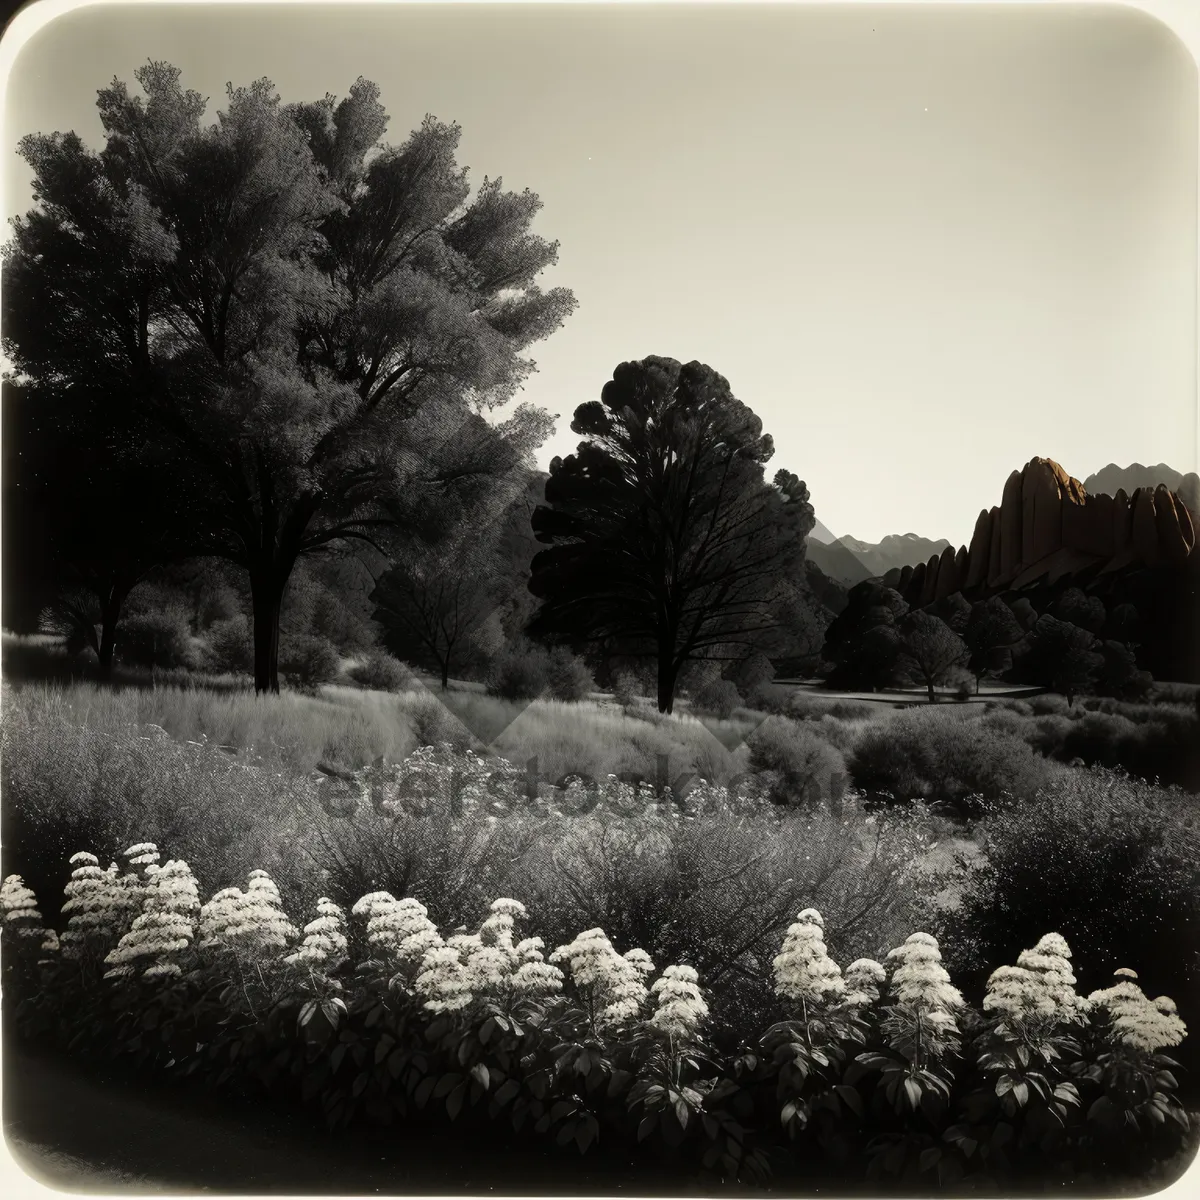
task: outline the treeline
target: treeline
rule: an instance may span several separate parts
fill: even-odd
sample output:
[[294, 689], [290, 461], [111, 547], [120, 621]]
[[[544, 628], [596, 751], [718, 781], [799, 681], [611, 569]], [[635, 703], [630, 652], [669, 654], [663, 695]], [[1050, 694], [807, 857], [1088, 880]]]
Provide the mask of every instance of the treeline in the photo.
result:
[[1143, 629], [1137, 609], [1127, 602], [1107, 608], [1101, 599], [1073, 586], [1044, 597], [1040, 612], [1027, 597], [995, 596], [972, 603], [957, 593], [924, 609], [912, 609], [896, 591], [877, 582], [865, 582], [850, 589], [845, 609], [829, 624], [824, 649], [828, 682], [837, 687], [876, 689], [915, 682], [927, 687], [931, 702], [937, 686], [949, 686], [968, 696], [986, 678], [1037, 685], [1062, 693], [1071, 702], [1078, 694], [1103, 694], [1131, 700], [1145, 695], [1154, 679], [1137, 664]]

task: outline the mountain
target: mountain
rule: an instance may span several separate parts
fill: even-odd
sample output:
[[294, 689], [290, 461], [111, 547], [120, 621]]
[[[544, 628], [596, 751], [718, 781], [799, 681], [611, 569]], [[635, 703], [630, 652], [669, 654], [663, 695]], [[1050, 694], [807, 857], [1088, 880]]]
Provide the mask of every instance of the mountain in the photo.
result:
[[1093, 494], [1052, 459], [1034, 458], [1005, 482], [1000, 505], [980, 512], [969, 547], [949, 548], [921, 563], [887, 572], [882, 585], [895, 589], [912, 606], [922, 608], [960, 592], [969, 602], [998, 594], [1013, 602], [1021, 595], [1040, 614], [1050, 609], [1059, 593], [1076, 586], [1102, 601], [1109, 612], [1126, 603], [1136, 608], [1143, 629], [1138, 662], [1160, 679], [1200, 680], [1200, 554], [1195, 551], [1200, 519], [1200, 480], [1194, 472], [1181, 477], [1176, 491], [1163, 484], [1136, 487], [1132, 493]]
[[1124, 468], [1111, 462], [1101, 470], [1084, 480], [1083, 487], [1090, 495], [1102, 494], [1115, 495], [1118, 490], [1123, 490], [1130, 496], [1139, 488], [1155, 489], [1160, 483], [1177, 493], [1185, 475], [1162, 463], [1149, 467], [1136, 462]]
[[1190, 497], [1197, 495], [1200, 481], [1194, 474], [1181, 478], [1179, 495], [1163, 485], [1138, 488], [1130, 495], [1120, 488], [1114, 495], [1091, 494], [1058, 464], [1049, 459], [1034, 458], [1020, 471], [1013, 471], [1005, 484], [1000, 506], [979, 513], [970, 546], [955, 552], [949, 548], [924, 563], [889, 572], [884, 583], [899, 590], [910, 603], [928, 604], [960, 591], [970, 595], [1016, 590], [1044, 581], [1051, 583], [1087, 571], [1111, 572], [1130, 566], [1184, 565], [1192, 556], [1199, 516]]
[[814, 525], [808, 536], [810, 544], [815, 542], [827, 545], [837, 540], [835, 535], [817, 518]]
[[940, 553], [951, 544], [944, 539], [933, 541], [912, 533], [900, 535], [889, 535], [877, 543], [867, 543], [846, 535], [824, 545], [808, 540], [808, 559], [820, 567], [825, 574], [847, 585], [851, 585], [883, 575], [894, 568], [900, 568]]

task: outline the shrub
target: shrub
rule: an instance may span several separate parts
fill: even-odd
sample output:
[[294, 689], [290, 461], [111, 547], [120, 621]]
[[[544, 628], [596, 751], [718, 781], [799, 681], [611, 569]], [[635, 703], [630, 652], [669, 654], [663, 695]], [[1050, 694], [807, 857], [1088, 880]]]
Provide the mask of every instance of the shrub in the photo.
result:
[[920, 799], [932, 804], [947, 805], [967, 816], [975, 810], [977, 797], [993, 800], [1006, 796], [1022, 797], [1032, 795], [1047, 782], [1053, 768], [1035, 755], [1027, 742], [991, 723], [973, 719], [969, 714], [908, 711], [867, 729], [856, 742], [848, 760], [854, 785], [869, 794], [895, 801]]
[[777, 1167], [786, 1173], [773, 1190], [786, 1191], [859, 1168], [868, 1188], [890, 1175], [904, 1195], [934, 1168], [940, 1185], [967, 1192], [1058, 1190], [1082, 1174], [1123, 1195], [1184, 1150], [1189, 1123], [1165, 1054], [1187, 1036], [1173, 998], [1149, 996], [1129, 975], [1085, 998], [1076, 993], [1070, 944], [1057, 932], [1041, 936], [990, 975], [981, 1012], [970, 1007], [948, 973], [936, 938], [915, 932], [885, 955], [839, 966], [830, 921], [813, 906], [796, 913], [753, 970], [764, 1004], [737, 1044], [720, 1045], [708, 974], [591, 927], [548, 952], [544, 939], [524, 936], [537, 915], [512, 896], [500, 897], [449, 934], [417, 898], [374, 890], [346, 908], [323, 896], [302, 931], [266, 870], [210, 897], [185, 861], [161, 859], [156, 844], [128, 847], [124, 871], [105, 872], [86, 851], [72, 856], [71, 886], [78, 919], [59, 933], [44, 923], [38, 896], [13, 874], [0, 887], [5, 995], [16, 1037], [237, 1095], [318, 1105], [332, 1131], [364, 1119], [419, 1132], [446, 1114], [475, 1147], [489, 1153], [500, 1124], [585, 1154], [598, 1142], [632, 1165], [642, 1144], [686, 1179], [704, 1168], [716, 1184], [766, 1185]]
[[754, 652], [735, 662], [725, 671], [725, 678], [732, 682], [743, 695], [748, 694], [759, 686], [770, 683], [775, 678], [775, 669], [770, 660], [760, 652]]
[[845, 794], [847, 779], [845, 760], [836, 748], [805, 725], [783, 718], [773, 717], [766, 720], [747, 740], [752, 771], [769, 773], [769, 795], [775, 803], [793, 805], [826, 802], [836, 808]]
[[591, 673], [586, 664], [578, 657], [565, 648], [560, 647], [551, 652], [549, 660], [547, 691], [552, 698], [562, 701], [581, 701], [587, 699], [591, 692], [595, 690], [595, 682]]
[[645, 695], [640, 678], [635, 673], [628, 671], [617, 671], [614, 677], [613, 684], [613, 698], [621, 707], [627, 709], [635, 706], [638, 699]]
[[975, 971], [977, 979], [1029, 943], [1032, 931], [1052, 927], [1063, 934], [1088, 965], [1083, 982], [1096, 987], [1118, 967], [1132, 967], [1148, 977], [1155, 990], [1169, 990], [1196, 1011], [1200, 1003], [1200, 831], [1188, 796], [1101, 769], [1068, 771], [1051, 780], [1042, 795], [990, 813], [982, 827], [982, 859], [962, 877], [961, 903], [944, 917], [945, 940], [959, 969]]
[[551, 674], [550, 655], [542, 648], [531, 644], [506, 648], [492, 661], [487, 680], [487, 689], [489, 694], [510, 700], [532, 700], [542, 695], [549, 686]]
[[787, 715], [793, 689], [770, 682], [759, 684], [746, 693], [746, 706], [752, 709], [778, 716]]
[[353, 666], [348, 672], [350, 679], [367, 689], [389, 692], [396, 692], [405, 690], [412, 685], [412, 675], [403, 663], [385, 651], [375, 649], [364, 661]]
[[162, 669], [188, 668], [195, 665], [195, 656], [186, 615], [179, 610], [170, 610], [134, 613], [125, 617], [119, 625], [116, 640], [116, 652], [121, 661], [129, 665]]
[[254, 659], [252, 630], [249, 620], [243, 615], [239, 614], [232, 617], [214, 622], [207, 632], [204, 662], [208, 669], [219, 674], [252, 674]]
[[728, 679], [716, 678], [706, 683], [696, 692], [693, 706], [699, 711], [711, 714], [721, 719], [729, 719], [741, 703], [742, 698], [735, 684]]
[[279, 674], [286, 682], [300, 690], [315, 691], [320, 685], [332, 682], [340, 674], [340, 658], [336, 649], [328, 640], [322, 637], [301, 634], [287, 639], [281, 647], [279, 658]]
[[1032, 697], [1028, 702], [1032, 711], [1036, 715], [1064, 715], [1072, 709], [1065, 697], [1051, 693]]

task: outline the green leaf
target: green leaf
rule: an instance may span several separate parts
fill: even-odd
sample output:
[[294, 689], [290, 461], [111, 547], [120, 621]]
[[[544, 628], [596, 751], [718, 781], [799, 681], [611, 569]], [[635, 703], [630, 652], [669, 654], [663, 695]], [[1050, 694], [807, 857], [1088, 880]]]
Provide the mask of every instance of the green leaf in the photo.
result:
[[482, 1063], [477, 1063], [471, 1069], [470, 1076], [478, 1082], [484, 1090], [488, 1089], [490, 1081], [490, 1075], [487, 1066]]
[[639, 1124], [637, 1134], [637, 1139], [640, 1144], [653, 1130], [659, 1119], [659, 1113], [652, 1113], [643, 1117]]
[[942, 1150], [937, 1147], [931, 1147], [922, 1151], [919, 1157], [919, 1170], [923, 1172], [929, 1169], [934, 1165], [939, 1162], [942, 1157]]
[[915, 1079], [909, 1077], [904, 1080], [904, 1091], [910, 1105], [915, 1110], [919, 1107], [922, 1095], [922, 1089]]
[[494, 1097], [495, 1101], [501, 1106], [505, 1105], [516, 1096], [520, 1089], [520, 1085], [518, 1081], [510, 1078], [502, 1083], [495, 1092]]
[[456, 1119], [461, 1111], [466, 1096], [467, 1084], [463, 1081], [451, 1092], [447, 1099], [446, 1106], [447, 1112], [452, 1120]]

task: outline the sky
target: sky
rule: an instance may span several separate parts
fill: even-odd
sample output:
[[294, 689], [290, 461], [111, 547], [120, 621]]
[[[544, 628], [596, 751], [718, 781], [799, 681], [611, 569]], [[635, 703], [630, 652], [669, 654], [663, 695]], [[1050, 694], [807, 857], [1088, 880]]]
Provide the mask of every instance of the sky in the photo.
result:
[[818, 518], [832, 531], [868, 541], [907, 531], [967, 543], [980, 509], [998, 504], [1006, 476], [1036, 455], [1053, 458], [1080, 480], [1114, 460], [1197, 470], [1197, 70], [1189, 52], [1165, 26], [1128, 8], [691, 6], [188, 6], [102, 4], [68, 13], [39, 32], [18, 55], [5, 92], [3, 201], [7, 218], [30, 207], [29, 173], [14, 151], [23, 133], [72, 129], [99, 147], [96, 90], [151, 59], [171, 61], [217, 112], [226, 89], [267, 75], [286, 101], [344, 95], [360, 74], [378, 83], [391, 118], [387, 140], [400, 143], [427, 113], [462, 124], [460, 163], [544, 200], [535, 230], [562, 243], [545, 285], [571, 286], [580, 306], [562, 329], [532, 351], [539, 368], [521, 397], [560, 415], [540, 462], [574, 450], [570, 413], [598, 394], [618, 363], [654, 354], [709, 363], [760, 417], [777, 444], [774, 461], [807, 481]]

